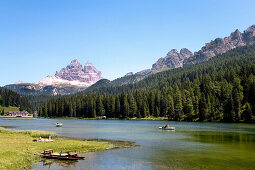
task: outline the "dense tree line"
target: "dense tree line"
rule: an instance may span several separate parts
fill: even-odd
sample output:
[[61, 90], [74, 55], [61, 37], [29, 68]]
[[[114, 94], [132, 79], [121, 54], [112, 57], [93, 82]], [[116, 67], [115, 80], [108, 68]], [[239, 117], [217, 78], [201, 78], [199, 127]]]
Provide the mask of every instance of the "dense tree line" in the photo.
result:
[[31, 109], [33, 112], [36, 111], [38, 106], [42, 106], [47, 102], [52, 99], [56, 99], [60, 97], [64, 97], [60, 95], [53, 96], [47, 95], [25, 95], [25, 96], [28, 100], [31, 106]]
[[188, 67], [175, 69], [155, 74], [133, 85], [129, 85], [117, 87], [107, 87], [99, 88], [90, 93], [64, 97], [51, 100], [41, 107], [38, 107], [39, 115], [47, 117], [59, 117], [63, 116], [76, 117], [88, 117], [92, 118], [105, 115], [109, 118], [129, 118], [138, 117], [138, 118], [151, 116], [158, 117], [167, 117], [171, 120], [182, 121], [194, 121], [249, 122], [254, 122], [255, 116], [255, 46], [243, 47], [232, 50], [222, 55], [220, 55], [207, 62]]
[[21, 112], [23, 110], [25, 110], [31, 112], [31, 106], [29, 102], [26, 97], [25, 97], [5, 88], [1, 88], [0, 86], [0, 105], [4, 107], [14, 106], [16, 107], [20, 107]]

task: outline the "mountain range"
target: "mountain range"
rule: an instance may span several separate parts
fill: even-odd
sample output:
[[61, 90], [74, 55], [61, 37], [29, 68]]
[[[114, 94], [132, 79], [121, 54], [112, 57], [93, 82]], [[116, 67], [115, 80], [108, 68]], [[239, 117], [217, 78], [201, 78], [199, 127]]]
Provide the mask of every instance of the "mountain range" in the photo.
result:
[[102, 87], [117, 86], [128, 84], [133, 84], [155, 73], [171, 69], [179, 68], [180, 67], [184, 67], [207, 61], [216, 56], [227, 52], [238, 47], [251, 45], [255, 44], [255, 24], [247, 28], [242, 34], [238, 29], [230, 34], [230, 36], [223, 38], [217, 38], [211, 42], [207, 43], [197, 52], [193, 53], [189, 50], [183, 47], [180, 51], [173, 49], [167, 53], [165, 57], [159, 58], [157, 62], [153, 64], [151, 69], [147, 69], [136, 73], [129, 72], [124, 76], [120, 78], [116, 79], [112, 81], [108, 81], [104, 80], [100, 81], [86, 89], [85, 91], [90, 91], [100, 86]]
[[54, 75], [45, 77], [37, 83], [32, 84], [30, 83], [27, 84], [23, 83], [9, 85], [5, 86], [7, 88], [22, 94], [29, 94], [38, 95], [42, 94], [51, 95], [55, 95], [62, 94], [60, 95], [72, 94], [84, 90], [88, 91], [95, 88], [107, 86], [119, 86], [127, 84], [132, 84], [137, 82], [147, 77], [152, 74], [171, 69], [188, 66], [202, 62], [207, 61], [217, 55], [222, 54], [228, 51], [241, 46], [246, 46], [250, 45], [255, 44], [255, 24], [247, 28], [242, 34], [238, 29], [230, 34], [230, 36], [223, 38], [217, 38], [211, 42], [207, 43], [198, 51], [194, 53], [187, 49], [183, 47], [180, 51], [173, 49], [167, 53], [165, 57], [159, 58], [157, 62], [152, 65], [152, 68], [138, 72], [134, 74], [131, 72], [120, 78], [110, 81], [105, 79], [101, 80], [102, 78], [102, 73], [95, 68], [92, 63], [86, 63], [84, 67], [77, 60], [73, 60], [67, 67], [63, 68], [58, 72]]
[[194, 54], [189, 50], [185, 48], [182, 48], [179, 53], [178, 50], [174, 49], [167, 53], [165, 57], [161, 58], [159, 58], [157, 62], [153, 64], [151, 69], [141, 71], [135, 74], [140, 75], [147, 75], [160, 71], [191, 65], [205, 61], [207, 61], [217, 55], [222, 54], [228, 51], [237, 47], [250, 45], [255, 44], [255, 25], [253, 25], [248, 28], [242, 33], [238, 30], [238, 29], [230, 34], [230, 36], [223, 38], [217, 38], [214, 40], [210, 42], [205, 44], [199, 51], [194, 53]]
[[55, 75], [51, 75], [46, 77], [42, 79], [37, 83], [24, 83], [21, 81], [19, 81], [15, 84], [13, 84], [5, 86], [7, 88], [21, 94], [36, 95], [64, 95], [73, 94], [83, 90], [95, 83], [99, 80], [102, 79], [102, 73], [96, 69], [92, 63], [88, 62], [85, 65], [83, 69], [83, 67], [76, 58], [75, 60], [71, 61], [71, 63], [64, 68], [63, 68], [58, 72], [55, 73]]

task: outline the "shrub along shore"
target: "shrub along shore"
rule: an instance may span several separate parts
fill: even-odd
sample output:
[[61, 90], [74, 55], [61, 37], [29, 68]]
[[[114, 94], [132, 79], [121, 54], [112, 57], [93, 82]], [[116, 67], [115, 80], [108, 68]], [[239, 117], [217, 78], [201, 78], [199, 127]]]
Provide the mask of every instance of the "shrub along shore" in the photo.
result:
[[[75, 151], [79, 153], [94, 152], [109, 149], [121, 147], [132, 147], [132, 142], [112, 141], [93, 140], [89, 140], [70, 138], [63, 138], [59, 137], [56, 133], [52, 132], [31, 130], [20, 130], [6, 129], [0, 126], [0, 169], [32, 169], [34, 163], [41, 161], [40, 154], [41, 152], [47, 149], [52, 149], [56, 152], [60, 152], [63, 148], [63, 152], [68, 151]], [[33, 142], [33, 139], [37, 139], [40, 137], [44, 138], [48, 138], [50, 135], [54, 142]]]

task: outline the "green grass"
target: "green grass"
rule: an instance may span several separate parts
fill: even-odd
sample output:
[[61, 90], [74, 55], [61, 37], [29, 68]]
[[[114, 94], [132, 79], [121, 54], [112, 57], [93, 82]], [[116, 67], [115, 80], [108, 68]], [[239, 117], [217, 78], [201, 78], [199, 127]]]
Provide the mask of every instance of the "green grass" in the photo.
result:
[[0, 112], [1, 114], [3, 109], [4, 109], [4, 113], [6, 113], [10, 111], [19, 111], [19, 107], [12, 107], [14, 106], [4, 107], [0, 106]]
[[[101, 151], [106, 149], [110, 149], [115, 147], [114, 145], [107, 142], [99, 141], [74, 140], [70, 139], [70, 140], [59, 138], [57, 134], [52, 132], [41, 131], [27, 130], [19, 130], [7, 129], [0, 127], [0, 169], [32, 169], [34, 163], [40, 161], [40, 153], [44, 150], [48, 149], [52, 149], [56, 152], [60, 152], [63, 148], [63, 152], [70, 151], [75, 151], [79, 153]], [[53, 138], [54, 142], [33, 142], [33, 139], [38, 139], [40, 136], [46, 139], [49, 135]]]
[[29, 135], [31, 137], [40, 138], [38, 137], [48, 138], [50, 136], [53, 138], [58, 138], [58, 135], [54, 132], [43, 131], [33, 130], [18, 130], [10, 129], [6, 129], [2, 127], [0, 127], [0, 133], [11, 134], [18, 134]]
[[39, 119], [31, 118], [4, 118], [1, 120], [37, 120]]

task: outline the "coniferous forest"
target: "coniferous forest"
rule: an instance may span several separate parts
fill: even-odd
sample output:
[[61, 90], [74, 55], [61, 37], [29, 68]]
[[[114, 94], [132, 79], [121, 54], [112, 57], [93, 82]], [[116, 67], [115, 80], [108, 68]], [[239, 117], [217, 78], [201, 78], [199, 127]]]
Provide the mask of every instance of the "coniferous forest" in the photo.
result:
[[135, 84], [112, 87], [104, 87], [98, 88], [84, 94], [80, 94], [53, 99], [49, 101], [42, 106], [37, 108], [40, 117], [75, 117], [94, 118], [100, 116], [105, 116], [108, 118], [142, 118], [151, 116], [156, 117], [166, 117], [170, 120], [179, 121], [199, 121], [222, 122], [245, 122], [249, 123], [255, 121], [255, 45], [251, 46], [240, 47], [218, 56], [208, 61], [191, 66], [161, 72], [150, 76]]
[[0, 87], [0, 106], [7, 107], [11, 106], [18, 107], [19, 107], [20, 111], [27, 110], [25, 111], [31, 112], [31, 107], [30, 103], [27, 98], [18, 94], [17, 93], [7, 89], [3, 88]]

